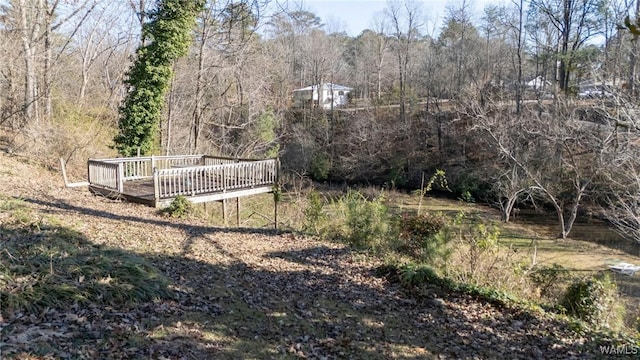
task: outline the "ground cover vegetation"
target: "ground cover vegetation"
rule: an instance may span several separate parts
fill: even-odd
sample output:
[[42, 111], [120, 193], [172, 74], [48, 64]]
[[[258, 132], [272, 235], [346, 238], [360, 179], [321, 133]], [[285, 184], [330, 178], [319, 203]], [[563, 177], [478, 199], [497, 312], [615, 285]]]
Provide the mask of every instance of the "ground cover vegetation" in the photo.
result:
[[[640, 291], [637, 278], [607, 274], [605, 266], [620, 260], [638, 264], [640, 235], [637, 60], [637, 2], [523, 1], [483, 8], [478, 18], [471, 2], [449, 5], [440, 28], [430, 31], [419, 2], [389, 1], [373, 27], [354, 37], [326, 25], [312, 12], [267, 1], [140, 1], [10, 2], [0, 4], [0, 158], [2, 357], [157, 357], [234, 358], [247, 353], [259, 358], [424, 357], [598, 357], [607, 349], [636, 349]], [[72, 179], [85, 179], [86, 159], [137, 154], [205, 154], [242, 157], [281, 157], [284, 171], [278, 194], [282, 234], [272, 234], [271, 194], [243, 200], [240, 228], [231, 231], [216, 206], [194, 205], [181, 197], [161, 213], [64, 189], [52, 174], [63, 163]], [[293, 108], [293, 89], [326, 81], [353, 86], [349, 107], [322, 110], [319, 103]]]
[[[513, 357], [600, 358], [604, 351], [633, 351], [639, 339], [622, 317], [620, 295], [637, 282], [626, 285], [593, 271], [584, 276], [554, 265], [555, 272], [543, 271], [551, 256], [593, 243], [577, 241], [550, 252], [540, 247], [537, 265], [533, 267], [528, 253], [514, 254], [509, 235], [498, 235], [499, 217], [495, 209], [464, 202], [421, 197], [370, 189], [300, 194], [286, 193], [281, 205], [287, 217], [303, 219], [282, 224], [290, 230], [278, 234], [268, 228], [216, 226], [222, 215], [194, 207], [179, 218], [169, 217], [150, 208], [97, 197], [78, 189], [61, 189], [60, 174], [24, 157], [1, 155], [0, 162], [3, 168], [0, 225], [2, 260], [0, 294], [2, 301], [2, 358], [126, 358], [153, 357], [234, 358], [247, 356], [261, 358], [388, 358], [392, 357], [449, 358], [509, 356]], [[246, 206], [248, 212], [260, 211], [273, 200], [266, 196]], [[595, 256], [630, 256], [622, 252], [599, 248], [587, 251]], [[531, 280], [535, 273], [555, 280]], [[552, 237], [541, 236], [537, 241], [557, 242]], [[558, 289], [560, 297], [536, 294], [551, 293]], [[330, 242], [312, 234], [326, 234]], [[488, 225], [490, 218], [497, 222], [497, 228]], [[521, 225], [532, 232], [535, 225]], [[466, 268], [471, 256], [476, 260]]]

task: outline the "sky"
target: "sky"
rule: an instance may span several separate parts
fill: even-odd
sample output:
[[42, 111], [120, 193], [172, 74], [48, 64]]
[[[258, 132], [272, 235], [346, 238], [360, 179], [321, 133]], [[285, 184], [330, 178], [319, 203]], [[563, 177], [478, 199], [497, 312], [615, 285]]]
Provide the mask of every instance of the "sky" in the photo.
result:
[[[304, 9], [310, 11], [320, 17], [327, 28], [326, 30], [330, 32], [339, 31], [346, 31], [349, 36], [358, 36], [364, 29], [373, 28], [373, 20], [376, 13], [382, 13], [386, 5], [387, 0], [300, 0]], [[437, 34], [442, 26], [442, 18], [445, 16], [447, 4], [456, 7], [460, 5], [463, 0], [426, 0], [424, 1], [417, 1], [422, 3], [424, 12], [428, 26], [427, 32], [431, 34]], [[499, 0], [470, 0], [469, 2], [474, 8], [473, 14], [475, 14], [474, 22], [480, 20], [484, 6], [489, 3], [498, 4], [503, 2]]]

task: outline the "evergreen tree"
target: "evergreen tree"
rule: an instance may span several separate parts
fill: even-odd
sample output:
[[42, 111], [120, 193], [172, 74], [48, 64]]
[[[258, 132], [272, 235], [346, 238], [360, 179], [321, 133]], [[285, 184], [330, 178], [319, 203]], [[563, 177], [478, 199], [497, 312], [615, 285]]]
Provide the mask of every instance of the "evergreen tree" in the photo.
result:
[[196, 23], [196, 16], [204, 7], [204, 0], [158, 0], [156, 10], [149, 15], [150, 21], [144, 25], [142, 32], [142, 45], [138, 48], [136, 60], [127, 73], [126, 84], [129, 90], [123, 105], [120, 109], [119, 132], [114, 139], [116, 148], [122, 156], [132, 156], [140, 149], [140, 154], [146, 154], [151, 150], [158, 131], [161, 112], [168, 89], [173, 75], [172, 66], [175, 61], [181, 57], [186, 55], [191, 44], [191, 31]]

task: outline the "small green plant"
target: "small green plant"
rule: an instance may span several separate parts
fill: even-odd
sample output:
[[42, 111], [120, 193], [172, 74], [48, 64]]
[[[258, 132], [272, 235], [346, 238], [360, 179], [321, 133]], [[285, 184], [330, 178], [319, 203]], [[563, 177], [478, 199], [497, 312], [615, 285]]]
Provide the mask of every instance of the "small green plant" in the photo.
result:
[[170, 216], [175, 217], [181, 218], [193, 213], [194, 209], [193, 204], [185, 197], [179, 194], [170, 204], [169, 206], [161, 210], [162, 213]]
[[391, 230], [390, 223], [390, 218], [387, 207], [384, 204], [384, 199], [383, 195], [369, 202], [359, 191], [349, 190], [343, 200], [347, 205], [346, 222], [348, 233], [346, 239], [351, 246], [373, 248], [377, 247], [386, 240]]
[[448, 253], [446, 246], [451, 238], [448, 233], [442, 231], [447, 225], [446, 218], [440, 214], [428, 214], [409, 216], [403, 216], [400, 221], [400, 237], [401, 243], [398, 249], [420, 261], [432, 262], [436, 260], [446, 260]]
[[282, 201], [283, 193], [282, 188], [280, 184], [277, 184], [272, 187], [273, 198], [275, 202], [279, 202]]
[[419, 265], [409, 264], [404, 266], [399, 269], [399, 278], [401, 283], [406, 286], [419, 286], [426, 283], [439, 283], [441, 279], [434, 270], [434, 269], [427, 265]]
[[469, 203], [473, 203], [476, 201], [469, 190], [466, 190], [461, 194], [460, 199], [461, 201]]
[[395, 168], [391, 169], [387, 182], [391, 185], [391, 189], [395, 190], [395, 189], [399, 187], [401, 188], [405, 186], [408, 182], [404, 169], [401, 167], [397, 167], [399, 168]]
[[[511, 287], [511, 281], [516, 274], [517, 268], [513, 263], [512, 257], [514, 252], [500, 246], [497, 241], [501, 231], [498, 227], [483, 223], [468, 225], [461, 223], [465, 216], [460, 216], [453, 222], [454, 228], [458, 231], [457, 236], [459, 243], [455, 246], [451, 261], [446, 263], [446, 275], [457, 281], [474, 285], [491, 286], [506, 286]], [[514, 270], [512, 271], [504, 271], [505, 266]]]
[[616, 284], [608, 273], [603, 273], [590, 277], [576, 280], [570, 284], [560, 304], [569, 314], [578, 318], [595, 327], [607, 327], [614, 328], [620, 326], [622, 319], [622, 310], [620, 303]]
[[304, 215], [304, 221], [303, 232], [315, 235], [320, 235], [320, 228], [321, 224], [326, 218], [324, 211], [324, 204], [323, 200], [318, 192], [313, 189], [307, 196], [307, 205], [303, 211]]
[[433, 189], [434, 184], [438, 186], [440, 189], [450, 191], [447, 180], [445, 171], [438, 169], [428, 180], [425, 184], [425, 175], [423, 171], [421, 183], [421, 188], [415, 192], [419, 196], [418, 211], [418, 216], [421, 212], [422, 204], [422, 200], [426, 194]]
[[331, 167], [331, 160], [328, 154], [322, 151], [317, 151], [313, 156], [310, 166], [309, 171], [310, 175], [314, 180], [319, 181], [323, 181], [328, 178]]
[[541, 296], [548, 296], [552, 294], [554, 289], [558, 287], [559, 284], [569, 279], [569, 273], [564, 267], [554, 262], [551, 266], [543, 266], [536, 268], [531, 272], [529, 273], [529, 277], [533, 284], [539, 288]]

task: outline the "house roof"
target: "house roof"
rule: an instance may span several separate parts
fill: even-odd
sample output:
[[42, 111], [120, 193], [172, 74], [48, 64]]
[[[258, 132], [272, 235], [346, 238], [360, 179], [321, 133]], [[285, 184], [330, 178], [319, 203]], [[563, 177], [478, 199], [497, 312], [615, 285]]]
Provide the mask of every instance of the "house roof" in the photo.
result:
[[544, 84], [544, 86], [552, 86], [551, 82], [547, 80], [543, 80], [543, 76], [538, 76], [525, 84], [529, 87], [536, 88], [542, 88]]
[[[349, 87], [337, 84], [329, 83], [324, 83], [319, 86], [322, 88], [327, 88], [334, 91], [351, 91], [354, 89]], [[295, 89], [294, 92], [311, 91], [315, 91], [318, 87], [317, 83], [316, 85], [313, 85], [298, 89]]]

